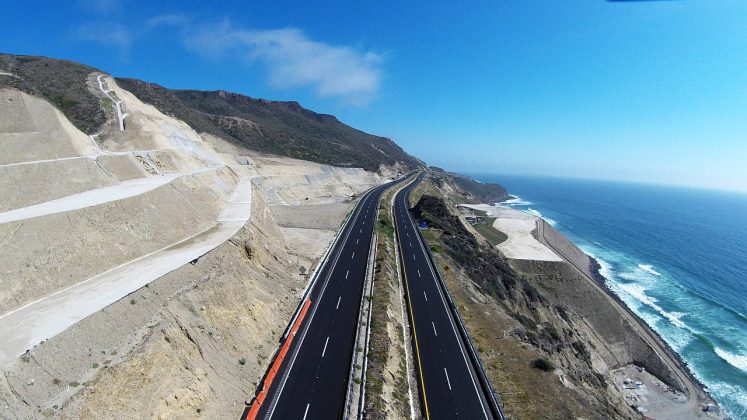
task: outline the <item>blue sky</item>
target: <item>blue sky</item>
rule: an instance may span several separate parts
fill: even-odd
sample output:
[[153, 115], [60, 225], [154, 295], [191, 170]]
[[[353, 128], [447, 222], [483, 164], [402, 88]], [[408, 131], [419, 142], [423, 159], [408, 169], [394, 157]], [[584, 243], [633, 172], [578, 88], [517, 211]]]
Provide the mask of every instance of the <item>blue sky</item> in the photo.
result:
[[318, 112], [332, 113], [355, 128], [390, 137], [427, 163], [453, 170], [628, 180], [747, 191], [747, 3], [743, 1], [697, 0], [615, 3], [600, 0], [512, 2], [487, 1], [467, 7], [456, 2], [361, 2], [357, 4], [321, 1], [150, 2], [101, 0], [93, 1], [51, 2], [27, 1], [6, 3], [0, 16], [0, 52], [51, 56], [84, 62], [118, 76], [135, 77], [174, 88], [223, 89], [271, 99], [295, 100]]

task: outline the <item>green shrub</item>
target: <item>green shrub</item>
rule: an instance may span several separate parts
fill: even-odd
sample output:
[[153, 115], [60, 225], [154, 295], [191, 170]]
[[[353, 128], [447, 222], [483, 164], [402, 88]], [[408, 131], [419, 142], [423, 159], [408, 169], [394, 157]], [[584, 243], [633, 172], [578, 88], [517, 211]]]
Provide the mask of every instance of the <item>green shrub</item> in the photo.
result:
[[541, 357], [539, 358], [534, 359], [530, 362], [530, 366], [536, 369], [548, 372], [554, 370], [554, 366], [551, 361], [550, 362], [547, 358]]

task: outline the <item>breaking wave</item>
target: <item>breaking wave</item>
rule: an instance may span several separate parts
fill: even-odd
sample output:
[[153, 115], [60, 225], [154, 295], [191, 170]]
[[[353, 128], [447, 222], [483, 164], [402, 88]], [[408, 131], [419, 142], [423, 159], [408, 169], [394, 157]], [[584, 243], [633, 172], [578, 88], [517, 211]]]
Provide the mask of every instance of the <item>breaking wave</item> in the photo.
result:
[[654, 270], [652, 265], [644, 264], [638, 264], [638, 267], [644, 271], [656, 276], [661, 276], [662, 274]]
[[656, 298], [649, 296], [645, 293], [647, 289], [641, 285], [632, 283], [628, 284], [622, 284], [618, 285], [623, 291], [642, 303], [648, 306], [667, 319], [674, 325], [680, 328], [690, 330], [690, 328], [680, 319], [687, 314], [680, 312], [667, 312], [657, 304], [658, 300]]
[[719, 357], [728, 363], [736, 368], [741, 370], [747, 372], [747, 356], [737, 355], [733, 354], [718, 347], [715, 347], [714, 351]]
[[[719, 238], [720, 233], [732, 233], [733, 226], [722, 223], [718, 211], [710, 213], [700, 206], [693, 208], [702, 213], [690, 214], [688, 203], [696, 202], [691, 194], [668, 192], [672, 201], [662, 204], [650, 197], [661, 198], [664, 193], [658, 190], [644, 193], [636, 189], [611, 185], [602, 189], [599, 185], [589, 186], [579, 182], [567, 187], [562, 183], [516, 179], [520, 194], [531, 197], [532, 202], [517, 196], [502, 204], [542, 218], [542, 213], [549, 214], [558, 222], [558, 229], [599, 263], [599, 271], [610, 290], [681, 355], [698, 379], [703, 382], [729, 415], [747, 420], [747, 346], [747, 318], [744, 275], [747, 253], [740, 244]], [[747, 201], [734, 202], [742, 211], [734, 221], [746, 227]], [[692, 228], [688, 222], [711, 234], [692, 242], [688, 235]], [[681, 224], [671, 213], [673, 206], [687, 213], [690, 218]], [[630, 209], [646, 211], [645, 220]], [[626, 206], [619, 205], [625, 199]]]
[[512, 206], [527, 206], [533, 204], [532, 202], [524, 200], [518, 196], [514, 195], [511, 196], [514, 197], [510, 199], [497, 204]]
[[536, 210], [531, 208], [527, 208], [526, 212], [532, 215], [543, 219], [549, 224], [554, 227], [558, 224], [556, 221], [542, 215], [542, 213]]

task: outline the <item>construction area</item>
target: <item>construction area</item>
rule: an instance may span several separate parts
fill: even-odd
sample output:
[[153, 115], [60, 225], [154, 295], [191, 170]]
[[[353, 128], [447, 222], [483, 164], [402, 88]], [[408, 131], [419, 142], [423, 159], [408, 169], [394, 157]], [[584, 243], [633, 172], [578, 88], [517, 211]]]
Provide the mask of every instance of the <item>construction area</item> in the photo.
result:
[[328, 247], [358, 195], [385, 180], [381, 175], [354, 168], [341, 168], [252, 152], [215, 136], [195, 132], [186, 123], [164, 114], [122, 89], [106, 74], [89, 76], [89, 90], [97, 92], [110, 118], [103, 130], [91, 136], [81, 132], [46, 100], [12, 89], [0, 89], [0, 172], [0, 325], [0, 417], [96, 417], [106, 415], [122, 417], [121, 406], [131, 408], [125, 417], [188, 417], [200, 414], [216, 417], [231, 407], [240, 413], [242, 400], [236, 396], [252, 394], [303, 289], [308, 274]]

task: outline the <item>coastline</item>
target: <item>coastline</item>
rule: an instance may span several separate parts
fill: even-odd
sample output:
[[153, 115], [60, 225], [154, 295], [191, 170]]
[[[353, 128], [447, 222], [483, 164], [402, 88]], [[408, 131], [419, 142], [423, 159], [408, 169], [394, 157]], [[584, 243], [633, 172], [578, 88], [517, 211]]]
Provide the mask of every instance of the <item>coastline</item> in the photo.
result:
[[[675, 363], [674, 368], [684, 374], [689, 381], [701, 395], [689, 395], [690, 398], [696, 397], [697, 403], [701, 403], [702, 396], [707, 399], [706, 404], [711, 403], [719, 407], [722, 412], [724, 410], [702, 381], [696, 375], [686, 360], [653, 328], [640, 316], [616, 293], [608, 286], [608, 282], [613, 281], [602, 274], [602, 266], [596, 257], [584, 251], [574, 242], [565, 235], [558, 231], [540, 215], [534, 215], [538, 220], [538, 225], [543, 224], [552, 229], [588, 257], [589, 262], [588, 273], [576, 267], [582, 274], [588, 274], [590, 279], [602, 289], [607, 297], [615, 302], [636, 322], [630, 325], [635, 328], [642, 330], [647, 334], [655, 337], [657, 344]], [[525, 203], [524, 199], [509, 193], [506, 198], [495, 203], [495, 205], [513, 208], [513, 205]], [[558, 254], [565, 261], [574, 266], [570, 261], [545, 241], [538, 231], [533, 231], [535, 238]], [[526, 213], [524, 210], [518, 210]]]
[[597, 258], [587, 253], [590, 261], [590, 265], [589, 269], [592, 274], [592, 278], [603, 288], [608, 296], [618, 302], [633, 317], [637, 319], [641, 327], [645, 329], [651, 334], [657, 337], [661, 343], [664, 350], [668, 352], [672, 358], [676, 359], [682, 370], [688, 375], [690, 380], [696, 384], [700, 392], [702, 392], [718, 406], [718, 402], [692, 370], [686, 360], [676, 351], [672, 347], [657, 331], [652, 328], [621, 299], [619, 295], [612, 290], [607, 285], [607, 281], [611, 281], [601, 274], [602, 267]]
[[[720, 411], [724, 411], [705, 386], [695, 375], [686, 361], [664, 339], [661, 335], [652, 328], [621, 299], [618, 295], [607, 286], [608, 279], [601, 274], [601, 265], [596, 258], [583, 251], [572, 241], [556, 230], [546, 221], [538, 216], [537, 229], [534, 233], [538, 240], [555, 252], [585, 277], [599, 288], [609, 300], [610, 304], [622, 311], [621, 315], [626, 316], [631, 320], [630, 325], [652, 348], [664, 364], [666, 364], [684, 389], [679, 390], [687, 393], [689, 401], [699, 410], [710, 404], [718, 406]], [[580, 267], [555, 246], [548, 241], [545, 234], [545, 230], [551, 230], [557, 235], [588, 258], [588, 267]], [[652, 342], [645, 340], [646, 336], [653, 338]], [[676, 384], [670, 384], [673, 388], [677, 388]], [[664, 355], [660, 354], [657, 350], [661, 351]], [[658, 378], [667, 382], [664, 378]]]
[[747, 305], [747, 285], [744, 268], [747, 263], [747, 250], [742, 244], [747, 222], [747, 196], [716, 196], [705, 191], [668, 188], [651, 188], [638, 184], [621, 184], [523, 176], [483, 175], [479, 179], [503, 183], [518, 200], [510, 201], [505, 205], [543, 218], [601, 264], [601, 275], [607, 278], [606, 285], [615, 294], [674, 350], [709, 395], [716, 399], [724, 414], [747, 419]]

